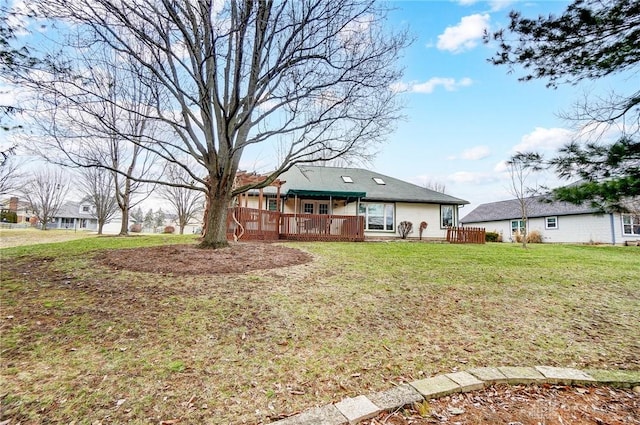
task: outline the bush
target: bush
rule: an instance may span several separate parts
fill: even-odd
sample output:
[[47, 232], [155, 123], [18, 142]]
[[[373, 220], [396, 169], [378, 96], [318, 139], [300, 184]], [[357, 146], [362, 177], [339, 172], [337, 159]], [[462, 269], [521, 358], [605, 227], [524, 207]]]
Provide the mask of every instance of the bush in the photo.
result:
[[406, 239], [407, 235], [411, 233], [412, 233], [412, 229], [413, 225], [412, 222], [406, 221], [402, 221], [398, 226], [398, 232], [401, 236], [402, 239]]
[[163, 231], [163, 233], [168, 234], [173, 234], [175, 232], [175, 228], [172, 226], [166, 226]]
[[543, 243], [543, 238], [541, 232], [536, 230], [534, 230], [527, 233], [527, 243], [532, 243], [534, 244], [539, 243]]
[[422, 221], [420, 224], [419, 231], [419, 235], [421, 241], [422, 239], [423, 232], [427, 229], [428, 224], [426, 221]]
[[136, 224], [131, 225], [129, 231], [133, 233], [138, 233], [142, 232], [142, 224], [138, 223], [134, 223]]
[[499, 238], [500, 236], [498, 232], [486, 232], [485, 235], [485, 241], [488, 242], [499, 242]]
[[12, 211], [2, 211], [0, 214], [0, 221], [7, 223], [17, 223], [17, 213]]

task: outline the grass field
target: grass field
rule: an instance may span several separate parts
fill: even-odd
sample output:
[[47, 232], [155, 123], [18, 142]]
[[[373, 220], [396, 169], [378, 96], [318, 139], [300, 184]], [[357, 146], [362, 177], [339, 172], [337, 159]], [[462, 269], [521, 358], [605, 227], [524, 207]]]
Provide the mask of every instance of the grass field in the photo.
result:
[[286, 244], [313, 253], [315, 260], [305, 265], [240, 274], [211, 276], [175, 276], [110, 270], [93, 261], [105, 249], [192, 242], [194, 237], [140, 236], [131, 238], [95, 237], [59, 243], [24, 246], [0, 250], [1, 263], [1, 420], [12, 418], [23, 423], [94, 423], [157, 423], [179, 419], [181, 423], [268, 423], [271, 418], [354, 396], [390, 388], [394, 384], [440, 373], [480, 366], [515, 365], [542, 365], [640, 370], [640, 250], [634, 247], [533, 245], [526, 251], [512, 244], [458, 245], [393, 242]]

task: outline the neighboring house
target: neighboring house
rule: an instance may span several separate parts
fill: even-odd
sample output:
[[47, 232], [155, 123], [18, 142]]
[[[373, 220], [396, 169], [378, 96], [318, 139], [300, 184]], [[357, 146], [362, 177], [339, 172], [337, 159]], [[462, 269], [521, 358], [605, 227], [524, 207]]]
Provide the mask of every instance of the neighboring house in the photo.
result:
[[365, 228], [364, 236], [368, 238], [400, 238], [397, 231], [400, 221], [410, 221], [413, 225], [413, 232], [408, 237], [418, 238], [420, 222], [426, 222], [428, 226], [422, 237], [444, 239], [448, 227], [457, 225], [459, 207], [468, 203], [468, 201], [444, 194], [375, 172], [356, 168], [329, 167], [296, 165], [278, 177], [282, 187], [266, 187], [260, 192], [256, 190], [250, 192], [239, 200], [239, 206], [295, 214], [309, 214], [363, 216]]
[[516, 232], [522, 232], [526, 226], [527, 232], [538, 231], [542, 234], [543, 242], [558, 243], [592, 243], [623, 244], [627, 242], [634, 242], [640, 239], [640, 214], [602, 213], [586, 204], [578, 205], [559, 201], [549, 202], [542, 197], [532, 197], [527, 199], [527, 223], [523, 222], [520, 204], [517, 199], [481, 204], [460, 220], [462, 226], [483, 227], [488, 231], [496, 232], [501, 234], [504, 242], [514, 241]]
[[35, 223], [35, 218], [28, 202], [19, 200], [19, 197], [11, 197], [7, 199], [0, 202], [0, 211], [4, 212], [8, 212], [15, 213], [17, 219], [16, 223], [25, 225]]
[[98, 226], [94, 213], [94, 208], [90, 203], [84, 202], [66, 202], [61, 207], [54, 217], [49, 222], [47, 226], [48, 229], [64, 229], [85, 230], [96, 231]]

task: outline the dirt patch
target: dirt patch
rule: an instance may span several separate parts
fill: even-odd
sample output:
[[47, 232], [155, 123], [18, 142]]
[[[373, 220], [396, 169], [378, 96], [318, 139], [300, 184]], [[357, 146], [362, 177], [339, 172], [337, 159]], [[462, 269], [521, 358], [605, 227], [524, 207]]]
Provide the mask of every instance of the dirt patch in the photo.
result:
[[605, 424], [609, 425], [640, 424], [640, 393], [627, 389], [617, 389], [606, 387], [573, 387], [553, 385], [520, 385], [516, 386], [498, 385], [484, 390], [449, 396], [423, 403], [413, 408], [402, 411], [381, 414], [375, 418], [361, 423], [361, 425], [378, 425], [382, 424], [397, 425], [420, 425], [444, 423], [465, 425], [496, 424], [529, 425]]
[[202, 249], [195, 245], [170, 245], [142, 248], [114, 250], [100, 253], [96, 258], [99, 263], [118, 270], [128, 270], [132, 271], [179, 275], [212, 275], [249, 272], [253, 270], [268, 269], [291, 266], [306, 263], [312, 261], [312, 256], [300, 250], [272, 243], [232, 243], [229, 248], [215, 249]]

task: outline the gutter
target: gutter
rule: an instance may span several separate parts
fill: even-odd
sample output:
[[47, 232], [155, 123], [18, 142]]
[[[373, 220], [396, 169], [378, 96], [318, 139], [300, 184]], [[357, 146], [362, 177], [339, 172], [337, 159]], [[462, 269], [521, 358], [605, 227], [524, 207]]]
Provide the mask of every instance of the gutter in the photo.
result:
[[614, 218], [614, 214], [612, 213], [610, 213], [610, 219], [611, 231], [612, 245], [616, 245], [615, 233]]

